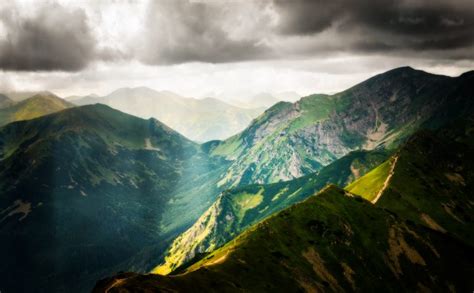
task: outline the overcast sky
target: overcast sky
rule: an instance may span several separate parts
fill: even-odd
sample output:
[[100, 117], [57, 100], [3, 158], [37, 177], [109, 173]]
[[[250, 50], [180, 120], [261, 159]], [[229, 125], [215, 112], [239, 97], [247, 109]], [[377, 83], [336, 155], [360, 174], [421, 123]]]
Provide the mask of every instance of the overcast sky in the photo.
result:
[[159, 90], [169, 90], [183, 95], [196, 97], [213, 96], [235, 97], [260, 92], [294, 91], [304, 95], [319, 92], [336, 92], [376, 74], [392, 68], [406, 65], [441, 74], [456, 75], [474, 68], [474, 0], [254, 0], [223, 0], [193, 1], [189, 0], [123, 1], [71, 1], [18, 0], [0, 2], [0, 91], [49, 90], [63, 96], [88, 93], [106, 94], [120, 87], [146, 86]]

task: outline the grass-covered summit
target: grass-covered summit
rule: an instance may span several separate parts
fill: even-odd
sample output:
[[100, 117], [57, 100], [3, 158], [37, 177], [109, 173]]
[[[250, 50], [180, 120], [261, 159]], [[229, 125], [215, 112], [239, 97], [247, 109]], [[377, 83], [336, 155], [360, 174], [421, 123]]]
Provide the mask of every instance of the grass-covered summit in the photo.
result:
[[63, 110], [74, 106], [74, 105], [50, 93], [41, 93], [16, 103], [10, 100], [4, 103], [5, 107], [1, 107], [2, 103], [0, 100], [0, 127], [14, 121], [28, 120]]

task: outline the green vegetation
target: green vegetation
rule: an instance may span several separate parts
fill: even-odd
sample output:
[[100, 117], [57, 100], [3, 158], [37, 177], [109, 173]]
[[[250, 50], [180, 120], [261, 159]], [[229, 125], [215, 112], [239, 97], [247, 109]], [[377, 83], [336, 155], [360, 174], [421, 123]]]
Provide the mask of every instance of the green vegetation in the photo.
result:
[[[242, 132], [224, 141], [211, 141], [199, 146], [155, 119], [144, 120], [99, 104], [72, 108], [56, 97], [43, 95], [0, 108], [0, 134], [0, 239], [0, 269], [3, 273], [0, 290], [26, 292], [42, 289], [48, 291], [88, 291], [96, 280], [119, 271], [132, 270], [138, 274], [123, 274], [98, 284], [98, 290], [167, 291], [360, 291], [471, 290], [473, 259], [473, 155], [473, 73], [454, 78], [434, 75], [408, 68], [399, 68], [377, 76], [338, 94], [308, 96], [295, 103], [278, 103], [259, 116]], [[220, 134], [229, 128], [213, 122], [207, 111], [220, 113], [240, 126], [246, 117], [226, 113], [226, 104], [213, 109], [213, 100], [205, 99], [198, 120], [189, 119], [197, 128], [211, 123]], [[138, 275], [153, 270], [164, 274], [172, 272], [173, 276]], [[160, 112], [180, 99], [171, 96], [172, 104], [160, 104]], [[321, 191], [330, 182], [348, 190], [331, 185]], [[210, 135], [196, 131], [195, 135]]]
[[[273, 215], [251, 227], [222, 247], [205, 256], [200, 260], [177, 271], [177, 275], [171, 276], [124, 274], [99, 282], [96, 289], [100, 291], [110, 287], [127, 290], [184, 290], [231, 291], [237, 288], [244, 291], [353, 290], [362, 291], [371, 290], [410, 291], [416, 288], [463, 291], [470, 287], [474, 256], [472, 232], [474, 228], [471, 216], [474, 208], [470, 200], [473, 190], [474, 169], [471, 163], [474, 159], [473, 120], [463, 120], [435, 132], [418, 132], [387, 161], [349, 185], [349, 189], [359, 191], [370, 200], [374, 193], [382, 191], [382, 195], [375, 205], [358, 196], [333, 186], [323, 189], [319, 194]], [[287, 193], [292, 186], [288, 183], [282, 190]], [[262, 188], [246, 187], [256, 192]], [[121, 279], [120, 285], [115, 284], [115, 279]], [[265, 199], [259, 206], [265, 206]], [[280, 196], [281, 191], [273, 194]]]
[[16, 121], [27, 120], [35, 118], [56, 112], [75, 106], [73, 104], [69, 103], [58, 97], [51, 94], [39, 94], [20, 102], [14, 104], [13, 101], [10, 102], [8, 107], [0, 107], [0, 126]]
[[99, 282], [95, 290], [102, 293], [108, 289], [134, 291], [158, 290], [169, 291], [198, 291], [217, 292], [241, 290], [263, 292], [283, 291], [287, 292], [306, 291], [353, 291], [388, 290], [392, 292], [409, 291], [415, 288], [427, 288], [443, 290], [467, 290], [470, 286], [472, 259], [472, 248], [464, 245], [447, 236], [404, 221], [360, 198], [347, 195], [343, 190], [330, 186], [320, 193], [275, 215], [251, 228], [229, 243], [190, 267], [182, 274], [169, 277], [157, 275], [142, 275], [126, 273]]
[[474, 245], [474, 238], [472, 233], [474, 226], [472, 215], [474, 211], [474, 205], [471, 200], [474, 193], [473, 180], [474, 171], [472, 164], [474, 160], [473, 141], [473, 132], [469, 130], [474, 123], [471, 119], [469, 122], [458, 123], [440, 132], [422, 132], [410, 139], [407, 145], [402, 149], [389, 186], [377, 203], [377, 205], [398, 214], [402, 214], [411, 221], [443, 233], [448, 233], [459, 240], [472, 246]]
[[256, 194], [252, 194], [247, 192], [243, 192], [236, 194], [232, 196], [232, 203], [234, 207], [234, 211], [236, 211], [236, 215], [239, 220], [241, 220], [244, 218], [245, 214], [248, 210], [253, 209], [260, 205], [262, 203], [263, 199], [262, 193], [264, 192], [264, 188], [261, 188]]
[[[98, 104], [68, 109], [34, 119], [12, 123], [0, 128], [0, 194], [0, 238], [6, 240], [0, 243], [0, 270], [5, 274], [1, 281], [2, 290], [29, 292], [41, 287], [48, 291], [88, 291], [98, 278], [124, 269], [139, 268], [144, 271], [152, 268], [157, 259], [161, 259], [169, 242], [196, 220], [216, 198], [220, 191], [217, 187], [217, 181], [226, 166], [225, 162], [209, 158], [199, 145], [190, 141], [154, 119], [144, 120], [115, 110], [107, 106]], [[72, 281], [74, 288], [69, 288]]]
[[353, 152], [324, 168], [320, 172], [289, 181], [263, 185], [250, 185], [225, 191], [211, 207], [186, 231], [176, 238], [168, 249], [163, 263], [154, 269], [152, 273], [168, 274], [174, 271], [179, 272], [181, 268], [213, 251], [227, 242], [247, 228], [271, 215], [307, 198], [317, 192], [329, 183], [336, 183], [343, 186], [367, 172], [384, 161], [389, 156], [386, 152], [378, 150], [372, 151], [361, 151]]
[[289, 180], [313, 173], [317, 171], [354, 150], [382, 148], [395, 150], [419, 129], [428, 128], [435, 129], [459, 117], [469, 117], [474, 110], [474, 104], [471, 98], [473, 94], [470, 84], [474, 82], [472, 73], [455, 78], [435, 75], [405, 67], [392, 70], [369, 79], [345, 91], [332, 95], [315, 94], [304, 98], [295, 103], [278, 103], [256, 119], [241, 133], [226, 140], [215, 144], [210, 154], [232, 161], [230, 168], [222, 175], [221, 186], [227, 188], [242, 186], [255, 183], [270, 183]]
[[361, 196], [367, 200], [372, 201], [383, 187], [386, 180], [389, 175], [391, 165], [391, 161], [387, 161], [382, 164], [364, 176], [355, 181], [348, 185], [345, 189], [354, 194]]
[[301, 115], [291, 122], [289, 126], [288, 132], [294, 132], [307, 126], [314, 125], [315, 123], [328, 118], [330, 113], [334, 108], [334, 101], [328, 95], [316, 94], [311, 96], [303, 97], [298, 103], [301, 113]]

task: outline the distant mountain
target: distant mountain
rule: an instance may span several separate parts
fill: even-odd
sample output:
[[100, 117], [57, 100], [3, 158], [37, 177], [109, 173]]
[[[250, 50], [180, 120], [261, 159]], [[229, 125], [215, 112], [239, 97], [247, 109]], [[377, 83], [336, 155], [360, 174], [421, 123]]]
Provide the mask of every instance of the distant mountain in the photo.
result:
[[218, 139], [223, 139], [232, 136], [245, 128], [256, 117], [264, 111], [264, 108], [245, 109], [230, 105], [220, 100], [212, 98], [200, 99], [186, 98], [170, 92], [163, 91], [159, 92], [145, 87], [137, 88], [125, 88], [119, 89], [104, 97], [97, 97], [89, 96], [82, 99], [75, 99], [74, 104], [82, 105], [100, 103], [108, 105], [114, 108], [146, 119], [152, 117], [156, 118], [187, 137], [193, 140], [201, 142]]
[[[216, 183], [225, 166], [223, 162], [209, 158], [200, 146], [177, 133], [155, 119], [144, 120], [99, 104], [68, 109], [36, 119], [11, 123], [0, 129], [0, 239], [0, 278], [1, 290], [7, 292], [84, 292], [90, 290], [97, 279], [121, 270], [132, 270], [145, 271], [151, 269], [171, 239], [190, 225], [214, 202], [217, 195]], [[36, 101], [38, 97], [24, 103]]]
[[279, 102], [256, 119], [242, 132], [221, 142], [214, 142], [208, 146], [214, 156], [221, 156], [233, 162], [219, 184], [229, 187], [257, 183], [268, 183], [297, 178], [315, 172], [351, 151], [361, 149], [371, 150], [379, 147], [394, 149], [410, 135], [420, 128], [436, 128], [456, 118], [471, 115], [474, 110], [474, 87], [474, 75], [467, 73], [455, 78], [430, 74], [404, 66], [373, 77], [343, 92], [333, 95], [319, 94], [305, 97], [295, 103]]
[[[385, 163], [357, 180], [347, 188], [350, 192], [331, 185], [322, 190], [319, 194], [280, 212], [255, 225], [227, 244], [184, 270], [183, 274], [168, 277], [159, 275], [141, 275], [134, 273], [124, 273], [99, 282], [94, 292], [106, 292], [111, 289], [130, 291], [202, 291], [213, 292], [238, 291], [286, 292], [307, 291], [384, 291], [403, 292], [421, 290], [432, 291], [466, 291], [473, 287], [472, 274], [474, 256], [472, 232], [474, 228], [472, 196], [474, 189], [474, 168], [471, 163], [474, 159], [473, 120], [465, 120], [454, 123], [437, 132], [426, 131], [417, 133]], [[251, 199], [246, 205], [260, 206]], [[352, 193], [360, 193], [365, 199]]]
[[46, 95], [46, 96], [50, 95], [54, 95], [54, 94], [48, 91], [15, 91], [13, 92], [3, 92], [5, 93], [2, 93], [15, 102], [19, 102], [32, 97], [36, 95]]
[[267, 108], [272, 106], [280, 101], [282, 101], [268, 93], [261, 93], [252, 97], [250, 100], [246, 101], [249, 107], [263, 107]]
[[64, 99], [70, 102], [73, 102], [79, 100], [85, 100], [90, 99], [99, 98], [99, 96], [95, 94], [90, 94], [86, 96], [74, 95], [65, 97]]
[[325, 167], [317, 173], [305, 176], [294, 180], [264, 185], [249, 185], [224, 191], [217, 199], [215, 203], [186, 231], [174, 240], [167, 253], [164, 263], [156, 267], [153, 271], [154, 273], [165, 274], [175, 271], [196, 259], [201, 257], [226, 243], [252, 225], [275, 213], [307, 198], [320, 190], [328, 184], [333, 183], [344, 186], [358, 178], [380, 164], [388, 158], [388, 154], [383, 151], [374, 150], [372, 151], [358, 151], [352, 152], [340, 159]]
[[74, 106], [74, 105], [52, 94], [38, 94], [20, 102], [15, 103], [11, 103], [9, 107], [0, 108], [0, 127], [11, 122], [23, 120], [28, 120], [63, 110]]
[[5, 95], [4, 94], [0, 94], [0, 109], [3, 108], [10, 106], [15, 102], [9, 98]]
[[229, 103], [239, 107], [248, 108], [268, 108], [276, 104], [281, 101], [295, 102], [301, 98], [301, 96], [294, 92], [283, 92], [274, 94], [262, 92], [258, 94], [238, 99], [232, 99]]
[[274, 96], [278, 99], [282, 101], [296, 102], [298, 100], [302, 97], [301, 95], [295, 92], [291, 91], [287, 91], [283, 92], [279, 92], [274, 94]]

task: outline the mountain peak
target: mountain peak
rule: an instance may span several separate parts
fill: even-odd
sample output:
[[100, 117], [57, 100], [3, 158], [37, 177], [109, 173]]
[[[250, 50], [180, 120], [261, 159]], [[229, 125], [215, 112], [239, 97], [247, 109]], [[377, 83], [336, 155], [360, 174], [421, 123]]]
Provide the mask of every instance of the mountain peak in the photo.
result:
[[158, 92], [154, 90], [146, 87], [125, 87], [123, 88], [118, 88], [106, 96], [108, 96], [125, 95], [123, 94], [129, 95], [133, 93], [144, 93], [142, 92], [151, 93], [156, 93]]
[[31, 97], [10, 106], [0, 109], [4, 113], [0, 113], [0, 126], [16, 121], [33, 119], [42, 116], [63, 110], [69, 108], [74, 107], [74, 105], [55, 95], [49, 92], [42, 92], [36, 94]]
[[38, 99], [42, 98], [47, 99], [61, 99], [61, 98], [50, 92], [41, 92], [34, 95], [27, 99]]
[[30, 96], [29, 98], [32, 98], [38, 96], [42, 97], [41, 96], [45, 97], [52, 96], [60, 98], [58, 96], [53, 93], [49, 91], [39, 91], [35, 93]]
[[407, 65], [408, 66], [403, 66], [396, 68], [393, 69], [393, 71], [420, 71], [418, 70], [417, 70], [412, 67]]
[[421, 70], [415, 69], [409, 66], [404, 66], [396, 68], [395, 68], [379, 74], [384, 76], [387, 75], [391, 76], [395, 74], [412, 74], [421, 73], [430, 74], [426, 72]]
[[50, 92], [41, 92], [36, 94], [29, 98], [22, 101], [17, 105], [21, 106], [22, 105], [35, 104], [45, 109], [48, 108], [59, 110], [72, 107], [74, 106], [73, 104], [61, 98]]
[[[94, 104], [70, 108], [54, 113], [48, 113], [34, 117], [21, 119], [16, 120], [30, 120], [23, 122], [33, 126], [42, 125], [38, 129], [43, 136], [54, 135], [70, 131], [81, 133], [83, 130], [89, 133], [94, 133], [102, 137], [106, 140], [111, 139], [133, 148], [141, 148], [146, 143], [146, 139], [153, 137], [160, 137], [173, 140], [185, 146], [192, 144], [189, 140], [179, 134], [156, 119], [150, 119], [146, 120], [120, 111], [103, 104]], [[28, 112], [22, 111], [28, 114], [32, 115]], [[34, 107], [36, 109], [41, 107]], [[30, 119], [37, 118], [33, 120]]]

